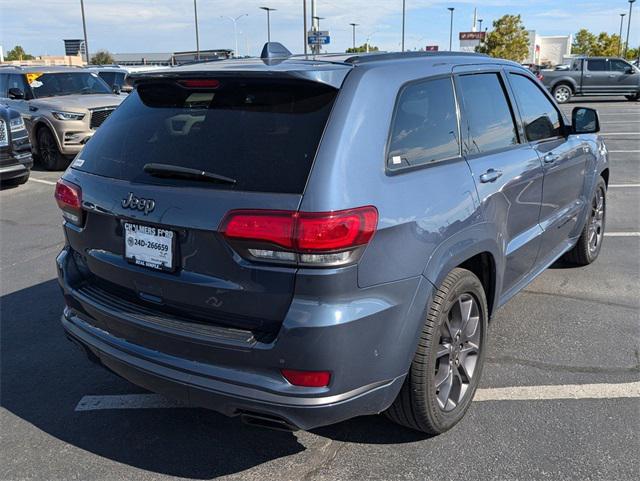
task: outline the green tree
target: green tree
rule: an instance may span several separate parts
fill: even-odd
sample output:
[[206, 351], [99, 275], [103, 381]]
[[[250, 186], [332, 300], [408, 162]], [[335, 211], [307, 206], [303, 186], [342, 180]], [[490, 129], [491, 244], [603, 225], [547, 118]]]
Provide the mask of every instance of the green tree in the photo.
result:
[[592, 55], [597, 56], [617, 56], [618, 54], [619, 41], [620, 39], [617, 34], [610, 35], [605, 32], [602, 32], [598, 35], [596, 43], [596, 47]]
[[580, 29], [576, 34], [573, 41], [571, 53], [575, 55], [592, 55], [596, 48], [598, 39], [594, 34], [590, 32], [586, 29]]
[[506, 15], [493, 22], [493, 30], [487, 33], [485, 41], [476, 47], [476, 52], [488, 54], [493, 57], [502, 58], [520, 62], [527, 57], [529, 50], [528, 34], [521, 20], [521, 15]]
[[358, 53], [379, 51], [379, 48], [376, 46], [369, 45], [366, 43], [362, 45], [355, 48], [348, 48], [345, 53]]
[[33, 60], [34, 56], [27, 54], [21, 46], [17, 45], [13, 49], [8, 51], [5, 59], [8, 61], [14, 61]]
[[[640, 55], [640, 48], [629, 48], [626, 53], [626, 58], [630, 60], [634, 60], [638, 58]], [[623, 44], [622, 49], [624, 49], [624, 45]]]
[[104, 65], [111, 64], [115, 63], [112, 55], [108, 51], [104, 50], [101, 50], [95, 53], [91, 58], [90, 63], [96, 65]]

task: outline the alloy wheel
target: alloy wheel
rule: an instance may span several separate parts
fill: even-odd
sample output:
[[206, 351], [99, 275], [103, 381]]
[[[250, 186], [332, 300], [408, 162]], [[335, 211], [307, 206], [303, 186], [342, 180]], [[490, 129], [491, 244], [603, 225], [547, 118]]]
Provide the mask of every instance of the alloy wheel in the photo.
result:
[[560, 86], [562, 87], [558, 87], [555, 91], [555, 97], [558, 102], [562, 103], [567, 101], [570, 97], [571, 93], [569, 88], [564, 86]]
[[434, 381], [436, 396], [439, 407], [445, 411], [452, 411], [462, 402], [469, 388], [475, 373], [481, 347], [481, 315], [477, 300], [470, 294], [466, 293], [459, 296], [457, 300], [453, 303], [444, 321], [441, 326], [436, 356], [436, 370]]
[[600, 246], [604, 232], [605, 202], [605, 195], [604, 190], [600, 187], [598, 187], [591, 203], [591, 210], [588, 231], [588, 243], [589, 253], [592, 255], [596, 253]]

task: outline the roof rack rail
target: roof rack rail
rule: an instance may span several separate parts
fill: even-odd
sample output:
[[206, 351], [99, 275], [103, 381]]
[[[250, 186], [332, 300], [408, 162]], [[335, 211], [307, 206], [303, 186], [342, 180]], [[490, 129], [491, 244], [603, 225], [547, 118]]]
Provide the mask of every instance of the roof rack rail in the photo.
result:
[[464, 57], [468, 56], [479, 57], [489, 57], [486, 54], [450, 51], [431, 52], [421, 51], [411, 51], [409, 52], [374, 52], [357, 55], [357, 54], [345, 59], [345, 63], [364, 63], [368, 62], [388, 60], [409, 58], [432, 57], [442, 57], [455, 56]]

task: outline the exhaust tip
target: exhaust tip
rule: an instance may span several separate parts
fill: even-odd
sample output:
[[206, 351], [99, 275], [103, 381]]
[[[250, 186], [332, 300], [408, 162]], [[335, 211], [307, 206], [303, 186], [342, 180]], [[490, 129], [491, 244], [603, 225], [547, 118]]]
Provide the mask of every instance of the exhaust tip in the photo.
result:
[[255, 413], [244, 411], [240, 413], [240, 418], [243, 423], [247, 425], [263, 428], [279, 431], [289, 432], [293, 432], [299, 429], [285, 420], [276, 416], [267, 415], [259, 413]]

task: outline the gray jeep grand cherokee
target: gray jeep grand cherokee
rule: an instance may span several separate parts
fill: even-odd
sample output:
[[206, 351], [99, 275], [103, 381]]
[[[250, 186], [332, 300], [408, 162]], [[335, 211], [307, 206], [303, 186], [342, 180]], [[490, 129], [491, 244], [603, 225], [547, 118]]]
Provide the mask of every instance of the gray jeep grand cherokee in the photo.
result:
[[262, 58], [205, 63], [143, 74], [136, 77], [136, 89], [95, 134], [57, 184], [56, 197], [64, 218], [66, 245], [56, 261], [66, 306], [61, 320], [69, 338], [85, 348], [90, 358], [139, 386], [263, 426], [308, 429], [360, 415], [386, 412], [390, 418], [413, 429], [439, 434], [457, 423], [470, 405], [482, 371], [490, 316], [563, 254], [579, 266], [595, 261], [603, 241], [609, 165], [595, 110], [576, 107], [569, 122], [532, 74], [517, 64], [472, 54], [420, 53], [300, 57], [268, 44]]
[[67, 167], [70, 161], [81, 149], [102, 123], [122, 101], [124, 97], [116, 94], [96, 73], [73, 67], [41, 67], [3, 67], [0, 71], [0, 102], [20, 112], [26, 124], [34, 152], [47, 170], [61, 170]]

